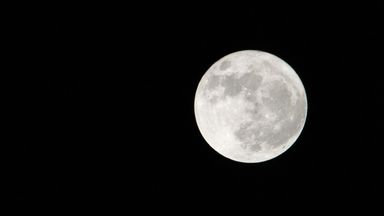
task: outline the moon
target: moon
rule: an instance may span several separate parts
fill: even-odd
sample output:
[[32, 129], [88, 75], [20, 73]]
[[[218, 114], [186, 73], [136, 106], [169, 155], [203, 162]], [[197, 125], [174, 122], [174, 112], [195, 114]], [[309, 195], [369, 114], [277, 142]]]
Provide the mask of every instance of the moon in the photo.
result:
[[245, 50], [232, 53], [223, 57], [213, 64], [203, 76], [199, 83], [195, 94], [194, 105], [194, 112], [198, 128], [205, 140], [216, 152], [229, 159], [240, 162], [249, 163], [257, 163], [272, 159], [280, 155], [293, 145], [302, 131], [306, 120], [307, 112], [307, 99], [304, 87], [298, 75], [286, 62], [274, 55], [266, 52], [254, 50]]

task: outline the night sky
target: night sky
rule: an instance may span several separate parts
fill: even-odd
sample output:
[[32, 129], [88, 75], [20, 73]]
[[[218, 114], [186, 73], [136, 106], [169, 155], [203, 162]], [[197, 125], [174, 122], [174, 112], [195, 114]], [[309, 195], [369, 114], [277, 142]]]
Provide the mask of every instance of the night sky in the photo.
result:
[[[16, 62], [14, 71], [31, 71], [25, 76], [20, 73], [10, 83], [17, 86], [6, 90], [10, 101], [9, 122], [6, 133], [13, 137], [9, 145], [17, 147], [10, 163], [12, 199], [19, 203], [46, 202], [61, 206], [113, 207], [127, 210], [144, 206], [143, 211], [172, 212], [178, 210], [201, 210], [208, 207], [222, 209], [228, 208], [243, 209], [252, 213], [254, 208], [288, 205], [293, 209], [332, 210], [375, 209], [382, 199], [382, 157], [381, 125], [383, 92], [382, 65], [383, 53], [382, 16], [383, 4], [378, 1], [368, 4], [285, 3], [221, 4], [215, 6], [194, 3], [125, 5], [84, 5], [73, 7], [61, 5], [34, 21], [25, 21], [18, 39], [23, 45], [28, 62]], [[232, 161], [219, 155], [207, 144], [197, 128], [193, 107], [195, 90], [201, 77], [214, 62], [229, 53], [246, 49], [262, 50], [277, 55], [293, 67], [305, 86], [308, 103], [308, 112], [305, 126], [297, 142], [285, 153], [274, 159], [263, 163], [247, 164]]]

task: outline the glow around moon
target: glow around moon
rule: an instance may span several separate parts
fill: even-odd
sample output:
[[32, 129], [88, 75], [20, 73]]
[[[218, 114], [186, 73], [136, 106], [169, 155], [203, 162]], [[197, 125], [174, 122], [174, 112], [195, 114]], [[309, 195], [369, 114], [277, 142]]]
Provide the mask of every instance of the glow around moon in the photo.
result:
[[209, 145], [220, 154], [230, 159], [241, 162], [250, 163], [260, 162], [272, 159], [286, 151], [298, 138], [304, 126], [307, 113], [307, 101], [304, 87], [300, 79], [293, 69], [285, 62], [276, 56], [262, 51], [248, 50], [232, 53], [215, 62], [204, 75], [201, 80], [196, 91], [194, 108], [198, 128]]

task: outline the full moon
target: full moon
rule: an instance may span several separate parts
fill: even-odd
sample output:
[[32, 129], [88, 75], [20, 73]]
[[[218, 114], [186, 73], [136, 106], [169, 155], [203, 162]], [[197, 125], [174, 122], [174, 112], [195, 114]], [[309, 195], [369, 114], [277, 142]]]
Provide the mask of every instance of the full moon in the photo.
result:
[[275, 158], [292, 146], [299, 136], [304, 126], [307, 113], [307, 100], [304, 86], [295, 71], [284, 61], [278, 57], [267, 52], [252, 50], [245, 50], [232, 53], [223, 57], [213, 64], [203, 76], [197, 87], [194, 103], [195, 116], [199, 130], [206, 141], [214, 150], [223, 156], [235, 161], [247, 163], [254, 163], [266, 161]]

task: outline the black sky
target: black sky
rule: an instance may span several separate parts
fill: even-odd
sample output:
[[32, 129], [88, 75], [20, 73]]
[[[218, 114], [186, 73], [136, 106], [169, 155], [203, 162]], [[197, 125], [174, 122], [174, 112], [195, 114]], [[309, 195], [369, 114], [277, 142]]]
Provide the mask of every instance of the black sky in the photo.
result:
[[[38, 77], [32, 74], [18, 77], [16, 83], [24, 87], [8, 90], [13, 94], [22, 95], [15, 102], [10, 115], [18, 120], [9, 127], [18, 146], [13, 171], [12, 198], [20, 203], [48, 200], [56, 205], [69, 205], [90, 206], [100, 203], [126, 208], [143, 205], [148, 210], [202, 209], [207, 203], [212, 207], [230, 205], [234, 208], [242, 206], [246, 209], [273, 204], [288, 204], [294, 209], [304, 207], [328, 211], [332, 209], [348, 210], [376, 206], [380, 199], [382, 163], [380, 133], [382, 128], [379, 124], [382, 110], [382, 51], [383, 45], [381, 13], [383, 5], [378, 1], [364, 4], [305, 3], [295, 4], [274, 2], [267, 4], [222, 4], [214, 6], [206, 4], [160, 4], [112, 6], [92, 5], [71, 7], [58, 5], [48, 16], [42, 16], [35, 22], [28, 22], [22, 27], [24, 42], [33, 63], [21, 65], [17, 68], [35, 71]], [[308, 102], [308, 114], [304, 130], [296, 143], [287, 152], [273, 160], [258, 164], [242, 164], [224, 158], [210, 148], [198, 131], [193, 111], [194, 94], [200, 78], [215, 61], [227, 54], [244, 49], [261, 50], [275, 54], [290, 64], [301, 78], [306, 90]], [[39, 71], [48, 73], [40, 76]]]

